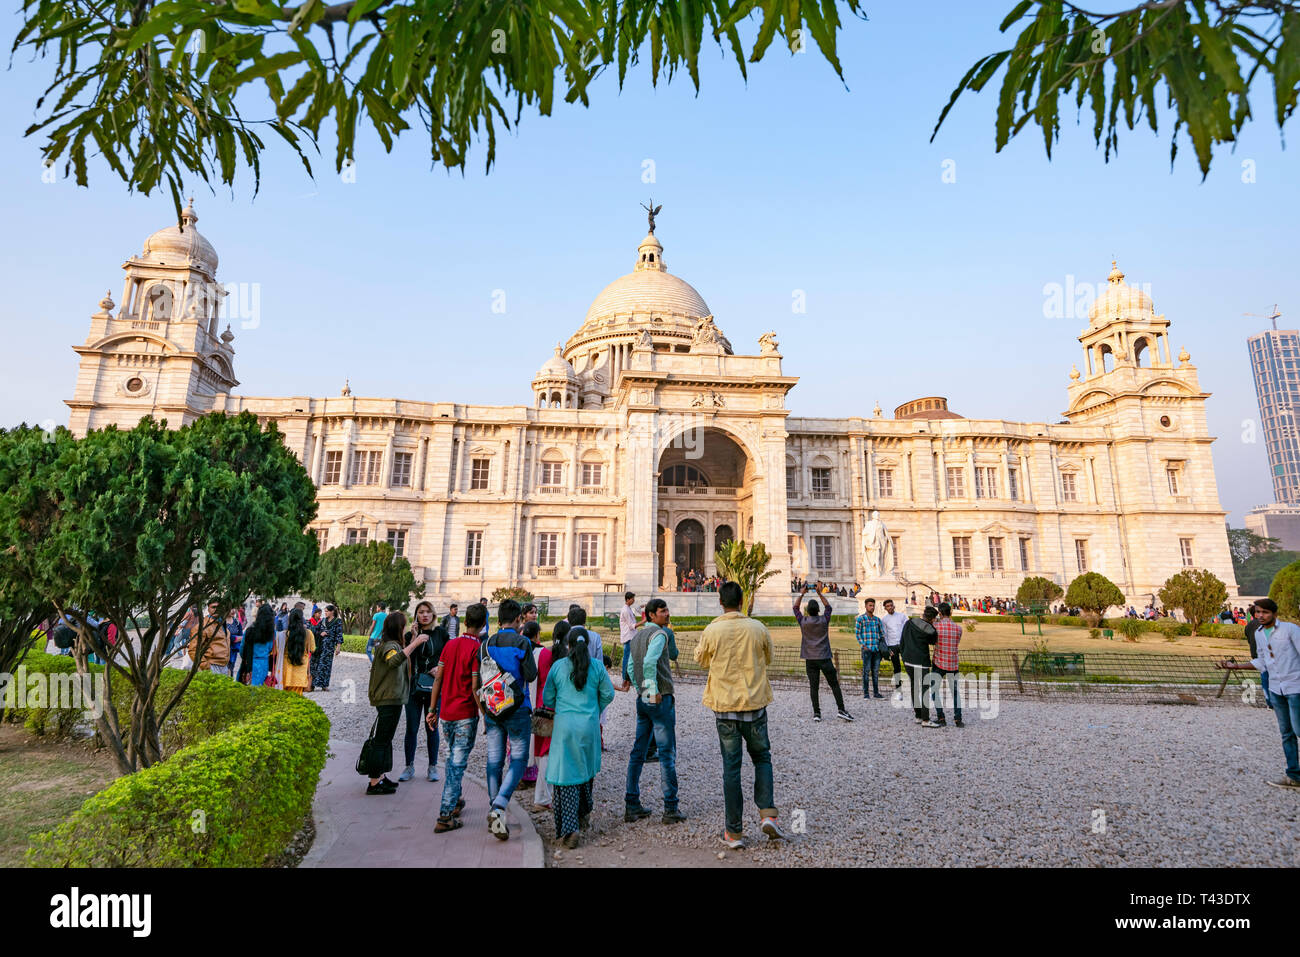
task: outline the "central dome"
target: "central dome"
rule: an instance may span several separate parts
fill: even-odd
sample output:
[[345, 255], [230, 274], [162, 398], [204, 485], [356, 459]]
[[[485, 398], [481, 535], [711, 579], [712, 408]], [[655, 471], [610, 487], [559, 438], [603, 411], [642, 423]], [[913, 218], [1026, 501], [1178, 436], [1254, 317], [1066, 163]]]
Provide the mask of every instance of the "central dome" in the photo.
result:
[[193, 208], [193, 198], [182, 212], [181, 225], [174, 224], [157, 231], [146, 239], [141, 256], [144, 261], [168, 265], [189, 265], [197, 267], [214, 277], [218, 266], [218, 255], [209, 241], [194, 228], [198, 218]]
[[662, 257], [662, 246], [653, 234], [648, 234], [638, 248], [638, 260], [634, 271], [608, 284], [592, 302], [585, 319], [586, 324], [617, 318], [683, 317], [693, 321], [712, 314], [701, 295], [688, 283], [667, 272]]

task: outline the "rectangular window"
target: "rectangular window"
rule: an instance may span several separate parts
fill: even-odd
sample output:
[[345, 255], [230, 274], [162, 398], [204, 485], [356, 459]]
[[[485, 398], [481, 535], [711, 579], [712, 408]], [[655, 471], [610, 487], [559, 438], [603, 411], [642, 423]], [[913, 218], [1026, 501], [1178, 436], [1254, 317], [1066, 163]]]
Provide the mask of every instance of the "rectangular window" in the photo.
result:
[[1179, 470], [1176, 468], [1167, 468], [1167, 479], [1170, 496], [1179, 496]]
[[563, 463], [557, 462], [541, 462], [540, 486], [558, 486], [563, 484], [562, 473]]
[[1183, 567], [1192, 567], [1194, 563], [1193, 554], [1193, 540], [1190, 538], [1179, 538], [1180, 548]]
[[947, 498], [961, 498], [965, 497], [964, 479], [964, 471], [961, 467], [950, 468], [946, 468], [947, 490]]
[[881, 468], [878, 473], [879, 496], [886, 498], [893, 497], [893, 469]]
[[1003, 571], [1004, 567], [1003, 538], [988, 538], [989, 557], [990, 569], [994, 571]]
[[974, 471], [975, 485], [975, 497], [978, 499], [989, 497], [986, 487], [986, 482], [985, 469], [982, 467], [976, 467]]
[[354, 451], [350, 481], [352, 485], [378, 485], [380, 480], [380, 471], [382, 467], [382, 451]]
[[469, 568], [478, 568], [481, 564], [483, 531], [469, 531], [466, 536], [465, 566]]
[[1008, 497], [1014, 501], [1019, 501], [1018, 477], [1018, 473], [1016, 469], [1008, 469]]
[[412, 482], [412, 473], [413, 453], [405, 452], [396, 452], [394, 455], [391, 482], [392, 487], [401, 488], [411, 487]]
[[1070, 502], [1077, 502], [1076, 475], [1071, 472], [1063, 472], [1061, 475], [1062, 497], [1063, 501]]
[[346, 530], [346, 544], [351, 545], [365, 545], [368, 541], [368, 529], [364, 528], [351, 528]]
[[335, 485], [340, 483], [343, 451], [330, 451], [325, 453], [324, 470], [322, 485]]
[[314, 534], [316, 535], [320, 552], [323, 553], [328, 550], [329, 531], [327, 527], [314, 530]]
[[1021, 570], [1026, 571], [1030, 570], [1030, 539], [1026, 538], [1019, 538], [1019, 547]]
[[814, 497], [828, 497], [831, 493], [831, 469], [827, 468], [813, 468], [811, 471], [811, 489]]
[[387, 533], [387, 543], [394, 548], [396, 557], [405, 557], [405, 551], [407, 531], [403, 530], [389, 530]]
[[471, 477], [470, 490], [487, 490], [488, 486], [490, 470], [490, 459], [482, 458], [471, 459]]
[[813, 536], [814, 548], [814, 566], [819, 570], [830, 570], [833, 566], [833, 544], [834, 540], [832, 536], [819, 536]]
[[797, 468], [792, 466], [787, 466], [785, 471], [786, 487], [787, 493], [793, 493], [796, 489], [796, 484]]
[[586, 487], [596, 487], [602, 484], [602, 463], [582, 463], [582, 480], [581, 484]]
[[1080, 574], [1088, 572], [1087, 540], [1075, 540], [1075, 545], [1077, 569]]
[[584, 568], [594, 568], [599, 566], [599, 533], [579, 533], [578, 538], [579, 553], [578, 558], [578, 566]]
[[953, 537], [954, 570], [958, 571], [969, 571], [971, 567], [971, 539], [967, 537]]
[[537, 563], [539, 567], [555, 567], [557, 563], [559, 533], [539, 533], [538, 540], [538, 559]]
[[901, 569], [901, 549], [899, 536], [891, 536], [890, 540], [891, 544], [893, 569]]

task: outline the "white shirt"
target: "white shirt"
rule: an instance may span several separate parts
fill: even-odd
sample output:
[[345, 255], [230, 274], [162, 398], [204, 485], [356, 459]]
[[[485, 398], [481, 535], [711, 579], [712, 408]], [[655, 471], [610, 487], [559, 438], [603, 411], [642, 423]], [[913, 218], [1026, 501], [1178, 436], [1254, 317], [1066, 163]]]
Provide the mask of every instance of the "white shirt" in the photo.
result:
[[626, 645], [634, 635], [637, 630], [637, 617], [633, 610], [631, 605], [625, 604], [619, 613], [620, 635], [621, 643]]
[[904, 626], [908, 620], [908, 616], [901, 612], [895, 611], [894, 613], [881, 615], [880, 619], [886, 643], [889, 647], [897, 647], [901, 642], [901, 634]]
[[1264, 666], [1258, 670], [1269, 672], [1269, 691], [1274, 694], [1291, 695], [1300, 693], [1300, 627], [1290, 622], [1278, 620], [1273, 627], [1267, 631], [1262, 627], [1255, 632], [1258, 660]]

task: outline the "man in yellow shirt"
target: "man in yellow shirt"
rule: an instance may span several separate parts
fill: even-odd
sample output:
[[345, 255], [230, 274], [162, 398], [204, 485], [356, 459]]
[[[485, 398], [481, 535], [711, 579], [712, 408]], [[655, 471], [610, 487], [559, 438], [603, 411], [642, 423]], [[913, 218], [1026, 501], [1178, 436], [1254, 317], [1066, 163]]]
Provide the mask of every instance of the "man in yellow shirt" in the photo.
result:
[[766, 707], [774, 698], [766, 670], [772, 659], [773, 645], [766, 626], [740, 612], [744, 593], [736, 582], [725, 582], [718, 591], [723, 613], [706, 627], [694, 653], [696, 661], [709, 670], [702, 703], [714, 712], [723, 758], [723, 783], [726, 823], [722, 843], [735, 850], [746, 846], [743, 834], [743, 797], [740, 781], [743, 745], [748, 751], [754, 766], [754, 800], [759, 809], [762, 830], [771, 840], [786, 838], [777, 821]]

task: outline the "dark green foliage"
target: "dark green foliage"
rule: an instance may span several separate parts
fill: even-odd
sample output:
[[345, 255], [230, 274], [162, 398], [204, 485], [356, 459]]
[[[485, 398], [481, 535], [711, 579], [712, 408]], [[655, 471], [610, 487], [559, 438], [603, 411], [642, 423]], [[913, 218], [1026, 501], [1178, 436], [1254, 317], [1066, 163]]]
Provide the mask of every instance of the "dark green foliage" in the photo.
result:
[[1268, 596], [1278, 604], [1278, 617], [1290, 621], [1300, 620], [1300, 560], [1286, 566], [1277, 573], [1269, 588]]
[[1223, 582], [1206, 569], [1187, 569], [1170, 577], [1159, 591], [1158, 598], [1165, 607], [1181, 609], [1191, 628], [1191, 634], [1196, 635], [1200, 625], [1220, 613], [1228, 598], [1227, 589]]
[[1028, 576], [1022, 582], [1017, 590], [1016, 597], [1017, 603], [1027, 607], [1036, 602], [1048, 603], [1060, 597], [1063, 593], [1062, 588], [1051, 580], [1040, 576]]
[[[663, 0], [655, 3], [603, 0], [582, 4], [536, 0], [431, 4], [390, 0], [349, 0], [334, 4], [313, 0], [290, 6], [259, 0], [213, 3], [184, 0], [21, 0], [22, 18], [13, 50], [54, 60], [55, 74], [27, 132], [43, 134], [46, 161], [65, 160], [82, 186], [88, 183], [87, 160], [99, 155], [130, 189], [147, 195], [166, 182], [180, 215], [181, 188], [186, 179], [231, 184], [239, 167], [250, 167], [256, 184], [267, 130], [286, 140], [311, 174], [308, 154], [317, 151], [321, 132], [338, 143], [333, 162], [340, 171], [355, 158], [357, 129], [367, 119], [387, 151], [414, 120], [428, 131], [433, 165], [464, 168], [471, 145], [486, 140], [486, 168], [492, 167], [498, 130], [517, 125], [526, 107], [549, 116], [557, 99], [588, 105], [588, 85], [601, 71], [614, 68], [621, 88], [629, 68], [646, 64], [652, 84], [685, 69], [698, 90], [700, 51], [710, 39], [731, 52], [743, 77], [747, 62], [759, 62], [778, 32], [791, 52], [816, 46], [838, 75], [842, 74], [835, 44], [841, 24], [837, 0]], [[848, 12], [863, 17], [858, 0], [843, 0]]]
[[[23, 428], [0, 433], [0, 545], [7, 553], [0, 570], [14, 586], [49, 601], [79, 624], [82, 633], [76, 651], [83, 674], [89, 645], [83, 610], [93, 610], [127, 637], [129, 625], [139, 622], [138, 650], [129, 641], [119, 641], [106, 678], [115, 697], [120, 684], [132, 689], [132, 705], [124, 722], [110, 709], [97, 728], [125, 773], [154, 762], [161, 753], [159, 729], [186, 689], [185, 679], [166, 695], [158, 695], [164, 649], [179, 627], [187, 606], [203, 607], [214, 598], [223, 612], [252, 593], [285, 594], [305, 584], [318, 555], [314, 537], [303, 530], [316, 513], [315, 487], [272, 423], [264, 430], [251, 412], [232, 417], [217, 413], [174, 431], [147, 417], [128, 432], [111, 427], [75, 440], [65, 428], [50, 435]], [[38, 436], [53, 452], [36, 450], [33, 437]]]
[[[326, 756], [329, 722], [320, 707], [308, 699], [268, 688], [250, 688], [224, 677], [203, 673], [196, 676], [163, 736], [169, 748], [165, 760], [121, 778], [87, 800], [67, 822], [35, 839], [27, 857], [33, 866], [68, 867], [262, 867], [281, 852], [307, 815]], [[57, 670], [72, 659], [34, 653], [27, 668]], [[180, 682], [184, 673], [170, 668], [163, 684]]]
[[1117, 586], [1104, 576], [1096, 572], [1087, 572], [1075, 578], [1068, 587], [1064, 600], [1068, 606], [1078, 608], [1085, 613], [1083, 618], [1091, 628], [1098, 625], [1108, 607], [1124, 605], [1124, 596]]
[[1241, 595], [1257, 596], [1267, 594], [1273, 580], [1279, 571], [1300, 559], [1300, 552], [1283, 550], [1270, 550], [1253, 555], [1240, 564], [1234, 563], [1234, 572]]
[[345, 545], [332, 548], [321, 556], [308, 590], [316, 600], [336, 604], [346, 629], [358, 630], [369, 625], [372, 611], [377, 603], [384, 602], [389, 609], [405, 610], [412, 597], [423, 597], [425, 584], [416, 582], [408, 560], [395, 554], [393, 547], [385, 542], [372, 541], [365, 544]]
[[1295, 110], [1300, 76], [1300, 6], [1291, 2], [1208, 3], [1204, 0], [1150, 2], [1108, 13], [1094, 13], [1062, 0], [1022, 0], [1001, 23], [1003, 33], [1016, 24], [1021, 30], [1012, 48], [980, 58], [961, 80], [935, 126], [935, 134], [963, 91], [980, 91], [1005, 67], [996, 114], [995, 145], [999, 151], [1030, 122], [1041, 129], [1048, 157], [1059, 135], [1061, 101], [1081, 116], [1086, 102], [1091, 109], [1094, 140], [1104, 146], [1106, 161], [1117, 149], [1120, 123], [1132, 131], [1143, 118], [1154, 131], [1158, 129], [1158, 96], [1173, 113], [1171, 164], [1176, 156], [1180, 129], [1187, 133], [1203, 176], [1209, 171], [1214, 146], [1233, 142], [1252, 115], [1247, 94], [1260, 72], [1273, 78], [1273, 111], [1279, 132]]

